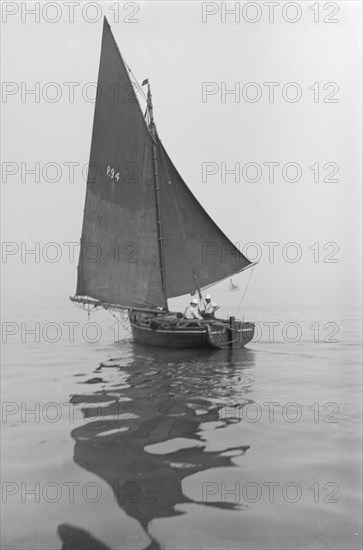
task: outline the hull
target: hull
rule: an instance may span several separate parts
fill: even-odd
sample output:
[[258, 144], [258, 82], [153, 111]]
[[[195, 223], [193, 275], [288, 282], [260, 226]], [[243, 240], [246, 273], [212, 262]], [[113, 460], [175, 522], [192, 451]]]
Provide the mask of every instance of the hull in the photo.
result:
[[128, 313], [134, 341], [140, 343], [147, 345], [172, 348], [201, 349], [225, 349], [242, 348], [253, 339], [255, 327], [254, 323], [243, 323], [239, 321], [235, 321], [231, 327], [227, 321], [221, 320], [202, 321], [202, 326], [198, 326], [195, 322], [189, 322], [185, 320], [180, 320], [175, 322], [163, 321], [157, 317], [143, 316], [133, 311]]

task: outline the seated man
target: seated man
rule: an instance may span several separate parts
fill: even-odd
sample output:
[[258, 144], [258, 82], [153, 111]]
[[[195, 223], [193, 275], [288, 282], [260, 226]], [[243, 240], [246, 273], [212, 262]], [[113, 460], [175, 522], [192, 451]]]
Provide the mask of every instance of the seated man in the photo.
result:
[[190, 303], [190, 304], [186, 309], [184, 313], [184, 318], [191, 320], [195, 319], [196, 320], [203, 320], [202, 316], [198, 313], [198, 300], [195, 298], [193, 298]]
[[210, 295], [208, 293], [205, 297], [206, 305], [205, 309], [203, 312], [203, 317], [206, 319], [210, 319], [215, 317], [214, 314], [219, 308], [220, 306], [213, 302]]

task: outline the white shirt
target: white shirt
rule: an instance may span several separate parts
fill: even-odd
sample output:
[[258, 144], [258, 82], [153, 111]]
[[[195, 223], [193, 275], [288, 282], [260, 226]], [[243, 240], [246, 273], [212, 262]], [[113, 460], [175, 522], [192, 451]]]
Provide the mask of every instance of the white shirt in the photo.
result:
[[191, 305], [187, 307], [184, 313], [184, 317], [187, 319], [196, 319], [200, 320], [203, 318], [199, 315], [197, 307]]
[[205, 309], [205, 313], [207, 314], [211, 314], [215, 312], [214, 311], [218, 308], [217, 304], [211, 301], [209, 303], [208, 301]]

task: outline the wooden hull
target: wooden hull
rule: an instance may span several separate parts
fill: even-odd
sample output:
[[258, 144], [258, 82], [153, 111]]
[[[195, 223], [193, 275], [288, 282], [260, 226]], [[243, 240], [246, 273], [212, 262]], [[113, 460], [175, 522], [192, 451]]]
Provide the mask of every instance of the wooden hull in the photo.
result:
[[130, 312], [129, 315], [131, 328], [134, 341], [147, 345], [174, 348], [184, 348], [191, 349], [195, 348], [224, 349], [242, 348], [253, 339], [255, 327], [254, 323], [243, 323], [239, 321], [235, 322], [233, 327], [229, 326], [228, 322], [220, 320], [212, 321], [204, 321], [201, 327], [195, 323], [183, 320], [175, 323], [155, 323], [145, 322], [145, 317], [140, 316], [135, 312]]

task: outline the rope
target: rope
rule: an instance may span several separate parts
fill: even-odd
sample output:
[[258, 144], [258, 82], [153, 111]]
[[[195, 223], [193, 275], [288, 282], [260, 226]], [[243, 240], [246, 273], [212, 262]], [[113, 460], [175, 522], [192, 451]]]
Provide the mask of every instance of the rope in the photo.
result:
[[87, 312], [88, 320], [89, 322], [90, 318], [91, 311], [97, 311], [103, 307], [96, 304], [95, 305], [89, 304], [82, 304], [75, 302], [74, 301], [74, 305], [80, 309]]
[[124, 329], [127, 332], [131, 335], [130, 325], [127, 312], [122, 310], [119, 311], [119, 319], [113, 312], [113, 311], [108, 308], [101, 305], [95, 304], [96, 305], [88, 304], [81, 304], [74, 301], [75, 306], [87, 312], [88, 318], [88, 322], [90, 319], [90, 315], [92, 311], [97, 311], [103, 308], [111, 314]]
[[128, 70], [135, 82], [133, 83], [137, 85], [137, 92], [138, 90], [146, 101], [147, 101], [147, 97], [145, 93], [139, 83], [134, 74], [129, 66], [125, 63], [126, 66]]
[[240, 301], [237, 311], [235, 315], [236, 318], [237, 316], [243, 301], [245, 295], [249, 285], [254, 269], [254, 266], [253, 266], [250, 272], [250, 275], [245, 289]]
[[239, 341], [238, 337], [233, 339], [222, 343], [222, 338], [223, 332], [219, 332], [218, 334], [218, 338], [214, 335], [211, 334], [211, 330], [209, 325], [207, 325], [207, 331], [209, 340], [212, 345], [214, 345], [219, 346], [222, 350], [224, 345], [225, 346], [229, 346], [231, 344]]

